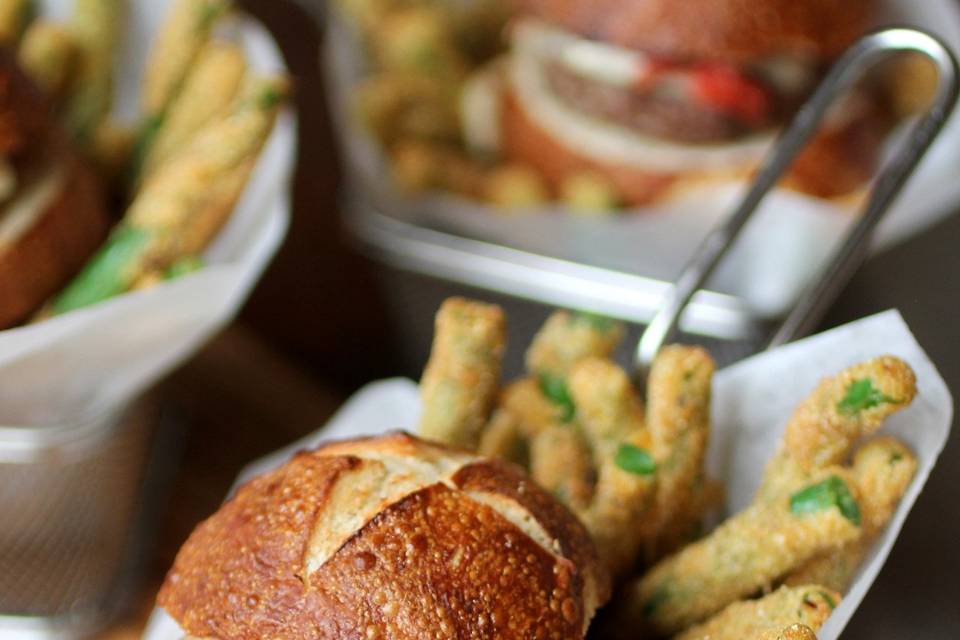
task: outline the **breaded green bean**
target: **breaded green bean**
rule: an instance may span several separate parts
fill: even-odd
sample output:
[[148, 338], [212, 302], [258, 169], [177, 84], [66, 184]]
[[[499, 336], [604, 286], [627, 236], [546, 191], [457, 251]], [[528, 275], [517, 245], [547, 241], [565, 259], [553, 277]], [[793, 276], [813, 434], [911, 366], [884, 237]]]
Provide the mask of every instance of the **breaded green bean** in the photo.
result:
[[657, 467], [652, 454], [650, 437], [644, 426], [643, 410], [627, 374], [611, 361], [600, 358], [587, 358], [574, 365], [569, 376], [569, 387], [585, 437], [592, 451], [597, 478], [594, 494], [588, 510], [582, 515], [602, 557], [613, 574], [622, 574], [632, 568], [642, 541], [644, 519], [651, 505]]
[[69, 27], [78, 55], [75, 75], [72, 81], [65, 116], [68, 127], [81, 142], [90, 142], [98, 126], [110, 111], [113, 99], [113, 76], [114, 58], [121, 29], [126, 5], [124, 0], [75, 0], [74, 11]]
[[598, 316], [582, 313], [563, 311], [557, 311], [550, 316], [534, 338], [526, 353], [526, 365], [529, 372], [536, 377], [545, 373], [562, 377], [579, 361], [589, 357], [608, 357], [618, 345], [623, 335], [623, 328], [621, 324]]
[[194, 63], [208, 40], [216, 20], [227, 12], [232, 4], [229, 0], [176, 0], [154, 44], [147, 64], [142, 96], [142, 113], [147, 120], [162, 118], [174, 98], [178, 94]]
[[909, 365], [900, 359], [892, 356], [882, 356], [853, 366], [832, 377], [824, 379], [810, 395], [800, 404], [788, 422], [780, 448], [766, 470], [760, 495], [767, 498], [782, 494], [783, 487], [792, 485], [800, 478], [821, 468], [843, 462], [850, 454], [855, 443], [861, 438], [873, 434], [888, 416], [908, 406], [916, 395], [916, 378]]
[[534, 435], [530, 443], [530, 475], [540, 486], [554, 494], [557, 498], [575, 513], [582, 514], [587, 510], [593, 493], [594, 471], [590, 449], [579, 430], [573, 424], [551, 424]]
[[709, 435], [711, 386], [715, 365], [707, 352], [701, 348], [676, 345], [663, 348], [653, 363], [648, 382], [647, 409], [647, 423], [653, 441], [653, 453], [658, 462], [658, 482], [653, 513], [656, 531], [661, 533], [664, 542], [651, 544], [651, 557], [659, 557], [656, 546], [671, 546], [669, 541], [681, 527], [685, 529], [697, 507], [693, 492], [705, 482], [703, 469]]
[[[704, 623], [696, 626], [676, 636], [674, 640], [746, 640], [759, 637], [780, 638], [791, 627], [798, 624], [812, 632], [821, 628], [840, 601], [840, 594], [820, 585], [803, 585], [795, 587], [783, 587], [759, 599], [737, 602], [730, 605]], [[793, 629], [785, 637], [803, 638], [806, 631]]]
[[76, 47], [70, 31], [62, 25], [46, 19], [38, 19], [27, 28], [19, 49], [18, 56], [21, 65], [29, 76], [53, 99], [59, 98], [67, 87], [71, 74], [76, 52]]
[[161, 125], [150, 145], [139, 150], [146, 155], [138, 160], [140, 167], [139, 179], [143, 179], [174, 155], [190, 141], [191, 137], [209, 123], [225, 115], [236, 97], [246, 70], [246, 61], [242, 50], [236, 45], [219, 42], [214, 42], [207, 45], [200, 53], [181, 90], [172, 101]]
[[33, 0], [0, 0], [0, 44], [11, 46], [17, 42], [35, 12], [35, 6]]
[[802, 486], [787, 497], [770, 501], [758, 501], [722, 524], [709, 535], [658, 563], [638, 582], [629, 587], [627, 600], [634, 616], [640, 613], [660, 633], [675, 633], [704, 620], [730, 604], [772, 584], [775, 580], [820, 555], [833, 551], [858, 538], [860, 534], [860, 517], [855, 498], [855, 490], [844, 468], [830, 468], [810, 486]]
[[846, 591], [876, 538], [886, 526], [914, 477], [917, 467], [917, 459], [905, 444], [891, 437], [879, 437], [863, 445], [854, 456], [853, 475], [861, 497], [859, 502], [862, 518], [862, 532], [859, 538], [833, 553], [814, 559], [789, 575], [785, 581], [789, 586], [814, 582], [842, 592]]
[[484, 456], [504, 459], [515, 463], [525, 468], [529, 468], [530, 460], [529, 443], [515, 416], [509, 412], [502, 409], [496, 409], [487, 425], [483, 429], [477, 451]]
[[490, 417], [499, 385], [501, 362], [505, 344], [505, 318], [499, 307], [457, 298], [452, 298], [445, 301], [437, 314], [432, 352], [421, 382], [422, 411], [419, 432], [424, 438], [474, 449], [479, 443], [481, 431]]
[[437, 79], [423, 76], [392, 73], [377, 73], [368, 78], [358, 86], [353, 97], [355, 111], [360, 122], [386, 147], [392, 147], [402, 141], [414, 140], [446, 144], [458, 144], [461, 137], [460, 119], [458, 101], [458, 90]]
[[812, 628], [802, 624], [795, 624], [781, 630], [773, 630], [762, 632], [757, 638], [757, 640], [817, 640], [816, 634]]
[[258, 76], [248, 80], [227, 117], [204, 128], [189, 146], [158, 171], [136, 196], [122, 222], [111, 235], [107, 243], [76, 278], [53, 302], [52, 312], [61, 313], [92, 304], [126, 291], [147, 271], [166, 268], [178, 258], [196, 253], [225, 208], [228, 194], [236, 194], [239, 176], [249, 172], [269, 134], [288, 89], [288, 80], [280, 76]]
[[501, 393], [499, 403], [502, 410], [512, 415], [524, 437], [530, 439], [541, 430], [552, 424], [569, 422], [576, 412], [567, 389], [565, 380], [558, 378], [543, 378], [539, 380], [532, 378], [522, 378], [506, 386]]
[[705, 520], [712, 511], [720, 507], [723, 503], [725, 495], [723, 484], [716, 480], [701, 476], [696, 481], [691, 491], [690, 499], [683, 511], [676, 514], [666, 526], [656, 527], [655, 536], [647, 545], [647, 558], [651, 563], [679, 549], [702, 535]]
[[376, 61], [380, 69], [390, 73], [417, 74], [448, 81], [458, 81], [467, 73], [467, 64], [454, 42], [452, 35], [452, 14], [444, 3], [431, 6], [413, 6], [400, 8], [385, 12], [377, 22], [372, 25], [368, 38]]

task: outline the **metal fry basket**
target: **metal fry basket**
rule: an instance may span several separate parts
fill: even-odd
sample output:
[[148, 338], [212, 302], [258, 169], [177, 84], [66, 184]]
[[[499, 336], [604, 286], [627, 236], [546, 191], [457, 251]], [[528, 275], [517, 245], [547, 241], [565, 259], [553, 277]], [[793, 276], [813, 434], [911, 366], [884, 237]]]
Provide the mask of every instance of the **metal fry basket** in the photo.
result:
[[[739, 205], [703, 242], [675, 283], [543, 255], [469, 237], [392, 214], [390, 204], [350, 179], [344, 192], [344, 221], [349, 232], [371, 256], [388, 266], [383, 275], [385, 292], [404, 340], [402, 355], [412, 370], [425, 360], [429, 350], [432, 314], [445, 296], [477, 292], [504, 305], [511, 319], [510, 342], [526, 345], [551, 306], [589, 310], [647, 328], [633, 358], [642, 373], [662, 343], [678, 339], [707, 343], [720, 365], [731, 362], [769, 346], [778, 345], [811, 332], [865, 257], [870, 236], [952, 113], [958, 94], [957, 59], [938, 38], [912, 28], [889, 28], [864, 37], [844, 54], [776, 142]], [[905, 140], [874, 179], [860, 215], [838, 247], [780, 323], [761, 318], [737, 297], [702, 288], [762, 201], [814, 133], [833, 103], [882, 60], [902, 52], [918, 52], [933, 61], [939, 73], [939, 89], [928, 111], [911, 124]], [[504, 367], [509, 375], [521, 371], [517, 350]], [[327, 56], [336, 56], [335, 44], [328, 44]]]
[[20, 640], [85, 637], [98, 629], [122, 604], [126, 604], [143, 534], [138, 526], [145, 515], [143, 489], [157, 411], [154, 399], [147, 397], [124, 409], [82, 424], [57, 427], [0, 427], [0, 560], [0, 637]]

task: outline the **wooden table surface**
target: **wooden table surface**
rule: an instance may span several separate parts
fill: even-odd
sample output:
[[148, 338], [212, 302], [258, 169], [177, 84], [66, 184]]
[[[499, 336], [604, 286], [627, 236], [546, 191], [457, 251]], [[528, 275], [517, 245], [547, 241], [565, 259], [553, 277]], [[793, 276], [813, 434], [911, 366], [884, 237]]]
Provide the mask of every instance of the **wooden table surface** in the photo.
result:
[[[163, 395], [187, 417], [182, 457], [159, 532], [159, 540], [134, 610], [100, 638], [138, 638], [159, 582], [174, 553], [196, 522], [216, 508], [239, 469], [248, 462], [320, 426], [351, 390], [364, 381], [393, 373], [389, 335], [366, 263], [350, 252], [340, 239], [335, 216], [337, 171], [317, 68], [318, 31], [305, 12], [289, 0], [248, 0], [244, 4], [276, 34], [296, 78], [301, 119], [301, 145], [294, 199], [294, 222], [289, 240], [243, 314], [243, 323], [225, 333], [163, 385]], [[960, 437], [954, 434], [917, 504], [885, 568], [843, 638], [960, 638]], [[889, 308], [899, 308], [952, 389], [960, 389], [960, 215], [871, 260], [854, 279], [823, 324], [827, 328]]]

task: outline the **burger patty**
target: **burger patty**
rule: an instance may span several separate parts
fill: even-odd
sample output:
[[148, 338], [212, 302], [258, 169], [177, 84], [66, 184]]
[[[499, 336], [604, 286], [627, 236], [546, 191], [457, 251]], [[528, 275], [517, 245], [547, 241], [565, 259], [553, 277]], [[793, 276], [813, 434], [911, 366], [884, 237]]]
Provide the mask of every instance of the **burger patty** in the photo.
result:
[[720, 143], [740, 138], [746, 134], [770, 128], [779, 123], [783, 110], [770, 93], [770, 103], [765, 113], [749, 120], [735, 116], [701, 101], [693, 99], [684, 88], [675, 86], [673, 90], [665, 82], [658, 87], [644, 90], [618, 86], [583, 76], [561, 64], [546, 64], [544, 69], [549, 87], [564, 103], [582, 113], [628, 127], [643, 134], [684, 143]]

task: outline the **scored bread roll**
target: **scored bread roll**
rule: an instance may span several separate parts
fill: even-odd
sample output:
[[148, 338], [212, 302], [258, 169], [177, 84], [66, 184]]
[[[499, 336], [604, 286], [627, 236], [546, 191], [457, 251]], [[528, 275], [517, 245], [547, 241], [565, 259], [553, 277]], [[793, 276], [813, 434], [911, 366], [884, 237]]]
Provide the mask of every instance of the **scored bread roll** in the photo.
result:
[[100, 179], [56, 125], [50, 106], [40, 91], [21, 71], [8, 53], [0, 52], [0, 160], [8, 169], [8, 187], [0, 198], [0, 331], [23, 320], [63, 286], [82, 266], [104, 239], [111, 223]]
[[877, 10], [877, 0], [685, 0], [681, 2], [673, 0], [516, 0], [521, 9], [588, 37], [635, 49], [687, 58], [705, 57], [741, 61], [785, 51], [794, 51], [825, 57], [837, 56], [867, 29]]
[[334, 443], [297, 454], [286, 464], [245, 484], [217, 513], [198, 526], [178, 554], [157, 599], [189, 636], [210, 639], [425, 638], [582, 638], [597, 608], [609, 597], [609, 581], [585, 529], [573, 515], [511, 465], [423, 441], [403, 433]]

